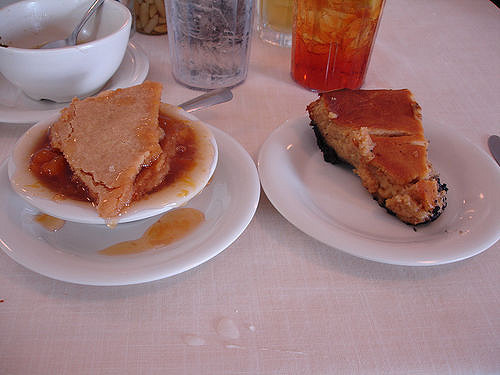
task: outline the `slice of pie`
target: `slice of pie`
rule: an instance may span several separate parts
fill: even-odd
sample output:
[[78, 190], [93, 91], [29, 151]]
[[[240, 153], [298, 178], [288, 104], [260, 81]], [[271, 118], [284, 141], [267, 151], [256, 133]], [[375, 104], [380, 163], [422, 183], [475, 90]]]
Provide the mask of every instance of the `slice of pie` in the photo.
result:
[[[101, 93], [97, 96], [82, 100], [74, 99], [69, 106], [61, 111], [61, 116], [52, 126], [50, 132], [51, 146], [63, 153], [76, 178], [85, 186], [90, 197], [95, 204], [99, 215], [104, 218], [111, 218], [117, 216], [123, 208], [130, 203], [134, 194], [136, 178], [143, 168], [149, 166], [159, 159], [162, 152], [160, 142], [164, 134], [158, 123], [162, 85], [157, 83], [147, 81], [140, 85]], [[168, 168], [163, 168], [164, 173], [168, 173]]]
[[310, 104], [307, 108], [319, 147], [323, 153], [325, 161], [333, 163], [344, 161], [352, 165], [356, 174], [360, 177], [363, 185], [383, 207], [406, 223], [414, 225], [433, 221], [441, 214], [446, 206], [446, 185], [441, 183], [438, 175], [427, 158], [427, 141], [424, 136], [421, 120], [421, 108], [415, 101], [410, 90], [355, 90], [343, 89], [320, 94], [319, 99]]

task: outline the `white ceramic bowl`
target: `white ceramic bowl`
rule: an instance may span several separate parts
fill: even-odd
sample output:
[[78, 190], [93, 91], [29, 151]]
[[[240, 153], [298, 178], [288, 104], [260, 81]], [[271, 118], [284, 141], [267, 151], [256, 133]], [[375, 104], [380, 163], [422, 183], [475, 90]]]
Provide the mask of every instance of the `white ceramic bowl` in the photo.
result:
[[[167, 113], [171, 116], [187, 122], [195, 132], [197, 141], [196, 166], [179, 179], [138, 201], [134, 202], [116, 219], [116, 224], [136, 221], [160, 214], [172, 209], [181, 207], [202, 191], [208, 183], [214, 172], [218, 161], [218, 150], [216, 140], [209, 125], [201, 121], [194, 116], [173, 105]], [[54, 192], [40, 184], [38, 180], [29, 170], [31, 155], [46, 135], [50, 126], [59, 118], [59, 113], [34, 125], [18, 140], [8, 164], [8, 173], [13, 190], [27, 202], [41, 211], [52, 216], [69, 221], [88, 224], [109, 224], [115, 220], [107, 221], [98, 215], [96, 210], [92, 203], [70, 199], [54, 199]]]
[[121, 63], [127, 47], [132, 19], [130, 12], [125, 6], [114, 0], [106, 0], [97, 13], [87, 24], [81, 32], [76, 46], [51, 49], [40, 49], [36, 47], [47, 42], [67, 38], [90, 5], [91, 1], [73, 0], [24, 0], [0, 9], [0, 43], [9, 47], [0, 47], [0, 71], [6, 79], [18, 87], [26, 94], [35, 100], [46, 99], [58, 102], [68, 102], [74, 97], [86, 97], [99, 91], [117, 70]]

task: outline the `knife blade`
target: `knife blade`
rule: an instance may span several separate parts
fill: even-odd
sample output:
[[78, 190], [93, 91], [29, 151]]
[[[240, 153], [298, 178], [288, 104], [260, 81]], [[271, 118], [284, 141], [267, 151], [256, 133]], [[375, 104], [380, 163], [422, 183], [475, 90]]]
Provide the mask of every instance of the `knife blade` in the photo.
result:
[[500, 137], [496, 135], [491, 135], [488, 139], [488, 145], [491, 153], [497, 162], [497, 163], [500, 167]]

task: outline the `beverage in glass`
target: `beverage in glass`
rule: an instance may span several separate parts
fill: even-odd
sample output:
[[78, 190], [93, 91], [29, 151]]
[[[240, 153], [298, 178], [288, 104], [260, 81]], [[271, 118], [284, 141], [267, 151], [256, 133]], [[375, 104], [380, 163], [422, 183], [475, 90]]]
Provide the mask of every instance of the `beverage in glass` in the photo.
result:
[[343, 88], [357, 89], [363, 84], [371, 52], [384, 3], [384, 0], [295, 0], [296, 7], [293, 34], [291, 73], [294, 80], [301, 85], [309, 89], [317, 91], [324, 91]]
[[257, 25], [259, 36], [262, 40], [271, 44], [286, 47], [291, 47], [292, 41], [293, 4], [293, 0], [259, 0], [258, 15], [258, 21]]
[[248, 67], [253, 17], [253, 0], [165, 0], [167, 18], [170, 54], [173, 74], [177, 81], [191, 88], [206, 89], [213, 89], [221, 87], [230, 87], [238, 84], [246, 79]]

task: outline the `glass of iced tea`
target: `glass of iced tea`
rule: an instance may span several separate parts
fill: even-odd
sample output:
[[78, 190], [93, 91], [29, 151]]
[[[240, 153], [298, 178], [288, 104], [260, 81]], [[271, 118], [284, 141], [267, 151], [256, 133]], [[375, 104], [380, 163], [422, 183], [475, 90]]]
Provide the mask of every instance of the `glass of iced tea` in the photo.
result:
[[295, 0], [259, 0], [258, 5], [258, 17], [257, 28], [260, 38], [265, 42], [283, 47], [291, 47], [292, 43], [293, 2]]
[[357, 89], [363, 84], [371, 52], [385, 0], [295, 0], [291, 71], [292, 76], [295, 81], [306, 88], [317, 91], [325, 91], [343, 88]]

